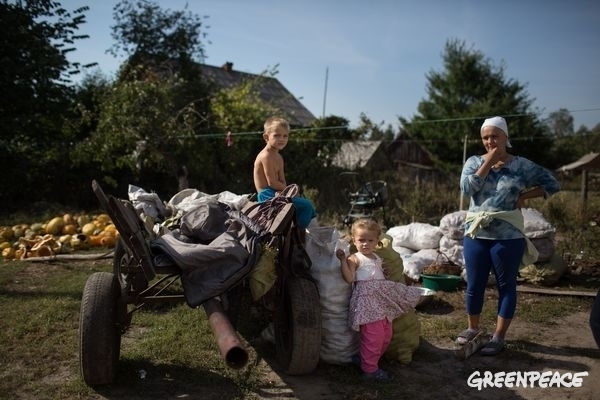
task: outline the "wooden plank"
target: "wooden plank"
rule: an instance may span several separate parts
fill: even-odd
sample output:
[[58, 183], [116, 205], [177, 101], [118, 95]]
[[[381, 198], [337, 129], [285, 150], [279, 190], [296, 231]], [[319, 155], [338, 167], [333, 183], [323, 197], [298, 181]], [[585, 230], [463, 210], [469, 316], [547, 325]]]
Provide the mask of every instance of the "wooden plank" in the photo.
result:
[[545, 288], [537, 288], [525, 286], [517, 286], [517, 292], [525, 293], [544, 294], [548, 295], [571, 296], [579, 296], [596, 297], [597, 291], [585, 291], [565, 290], [561, 290]]
[[18, 261], [35, 262], [48, 262], [60, 260], [78, 260], [82, 261], [87, 260], [96, 260], [109, 258], [113, 258], [114, 254], [114, 249], [104, 253], [97, 253], [75, 254], [59, 254], [48, 256], [34, 257], [30, 257], [18, 260]]

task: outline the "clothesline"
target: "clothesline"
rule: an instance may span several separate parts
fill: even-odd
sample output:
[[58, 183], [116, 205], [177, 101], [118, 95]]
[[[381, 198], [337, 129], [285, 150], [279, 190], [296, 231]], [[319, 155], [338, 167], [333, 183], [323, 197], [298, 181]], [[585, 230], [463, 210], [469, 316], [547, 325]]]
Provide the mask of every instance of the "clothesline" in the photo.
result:
[[[221, 138], [225, 135], [232, 137], [235, 136], [261, 135], [262, 135], [263, 131], [234, 132], [228, 131], [223, 133], [211, 133], [199, 134], [187, 136], [176, 136], [175, 139], [190, 138], [199, 138], [197, 137], [206, 138]], [[307, 132], [323, 130], [348, 129], [348, 126], [333, 126], [331, 127], [320, 127], [302, 128], [298, 128], [290, 129], [290, 133], [295, 132]]]

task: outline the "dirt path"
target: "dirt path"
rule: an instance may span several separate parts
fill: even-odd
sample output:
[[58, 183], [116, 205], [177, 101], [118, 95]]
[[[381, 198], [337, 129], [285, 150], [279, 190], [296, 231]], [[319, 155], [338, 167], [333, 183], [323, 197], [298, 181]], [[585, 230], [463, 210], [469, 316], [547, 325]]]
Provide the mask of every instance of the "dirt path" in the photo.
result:
[[[277, 398], [306, 400], [323, 399], [396, 399], [400, 398], [427, 399], [442, 397], [456, 399], [484, 399], [489, 400], [512, 399], [535, 399], [542, 398], [551, 400], [566, 399], [590, 400], [596, 398], [600, 392], [600, 351], [596, 346], [588, 326], [589, 312], [581, 311], [545, 326], [515, 319], [506, 351], [496, 357], [484, 357], [477, 354], [464, 362], [455, 358], [451, 342], [435, 343], [422, 337], [420, 346], [414, 355], [413, 362], [409, 366], [392, 365], [387, 367], [397, 376], [393, 383], [376, 385], [361, 383], [358, 373], [356, 382], [342, 383], [330, 378], [337, 367], [322, 365], [313, 373], [307, 376], [291, 377], [278, 374], [274, 371], [269, 373], [270, 388], [260, 395], [265, 399]], [[551, 376], [587, 372], [588, 376], [582, 376], [582, 387], [541, 387], [536, 383], [535, 387], [483, 387], [479, 390], [469, 386], [468, 381], [472, 374], [483, 377], [486, 372], [494, 374], [501, 372], [548, 372]]]

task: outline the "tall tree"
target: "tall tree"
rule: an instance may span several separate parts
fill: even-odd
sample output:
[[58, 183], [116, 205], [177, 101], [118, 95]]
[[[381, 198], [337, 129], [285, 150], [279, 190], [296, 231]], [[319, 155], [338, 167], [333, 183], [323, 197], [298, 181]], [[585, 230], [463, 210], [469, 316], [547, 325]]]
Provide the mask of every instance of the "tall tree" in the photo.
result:
[[[462, 163], [463, 153], [463, 139], [468, 138], [468, 153], [482, 152], [479, 136], [479, 128], [484, 118], [493, 115], [501, 115], [507, 119], [511, 141], [519, 153], [541, 161], [543, 146], [539, 141], [543, 134], [540, 124], [532, 109], [532, 102], [524, 86], [515, 80], [504, 77], [504, 65], [496, 66], [479, 51], [468, 48], [464, 42], [454, 39], [447, 42], [442, 56], [444, 69], [440, 71], [432, 71], [427, 74], [427, 99], [420, 102], [418, 106], [418, 114], [412, 120], [400, 119], [404, 131], [415, 139], [419, 139], [442, 162], [451, 168], [458, 169]], [[536, 146], [524, 145], [524, 141], [530, 141], [536, 138]]]
[[[98, 106], [97, 128], [90, 138], [77, 147], [78, 161], [94, 160], [107, 181], [113, 175], [140, 184], [151, 181], [154, 187], [175, 190], [177, 179], [173, 179], [184, 166], [189, 157], [189, 140], [204, 129], [210, 129], [208, 113], [210, 99], [208, 86], [202, 80], [198, 63], [204, 56], [204, 46], [201, 39], [205, 37], [202, 19], [186, 9], [182, 11], [163, 10], [155, 1], [140, 1], [122, 0], [114, 7], [112, 33], [115, 43], [109, 51], [114, 55], [125, 55], [127, 59], [120, 69], [118, 78], [102, 98]], [[171, 177], [171, 186], [167, 182], [167, 176]]]
[[121, 77], [126, 78], [131, 67], [136, 70], [142, 65], [148, 66], [155, 72], [162, 71], [172, 72], [176, 70], [188, 79], [198, 74], [195, 62], [204, 62], [204, 44], [207, 34], [204, 28], [208, 28], [203, 21], [207, 16], [202, 17], [189, 11], [186, 4], [185, 10], [164, 10], [157, 2], [150, 0], [122, 0], [113, 8], [113, 16], [115, 23], [112, 27], [112, 38], [116, 41], [108, 51], [116, 56], [124, 55], [128, 58], [121, 71]]
[[75, 41], [88, 37], [76, 33], [85, 20], [84, 12], [89, 8], [82, 7], [70, 12], [63, 8], [57, 0], [36, 0], [16, 1], [0, 0], [0, 23], [3, 29], [0, 44], [0, 93], [0, 167], [4, 172], [5, 179], [0, 180], [0, 203], [7, 204], [19, 202], [32, 197], [43, 198], [55, 189], [48, 184], [40, 186], [39, 182], [51, 182], [52, 171], [64, 169], [61, 164], [67, 164], [67, 140], [63, 137], [62, 126], [64, 113], [69, 107], [73, 91], [70, 82], [70, 77], [86, 66], [70, 62], [67, 58], [68, 53], [74, 50]]
[[78, 161], [94, 161], [105, 178], [115, 176], [142, 184], [156, 180], [153, 184], [162, 189], [165, 182], [171, 177], [171, 191], [173, 191], [178, 170], [184, 165], [188, 149], [184, 141], [196, 134], [194, 129], [198, 122], [196, 114], [193, 109], [193, 104], [182, 104], [181, 92], [186, 90], [186, 81], [173, 75], [167, 78], [126, 81], [117, 82], [110, 89], [104, 93], [99, 105], [99, 114], [97, 128], [88, 139], [78, 145], [76, 153]]

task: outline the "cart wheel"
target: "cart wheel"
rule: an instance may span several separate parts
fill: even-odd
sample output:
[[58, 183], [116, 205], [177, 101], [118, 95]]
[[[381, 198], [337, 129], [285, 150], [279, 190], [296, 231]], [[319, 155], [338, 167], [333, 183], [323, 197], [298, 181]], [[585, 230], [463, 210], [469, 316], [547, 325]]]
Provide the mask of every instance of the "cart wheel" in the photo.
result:
[[122, 289], [126, 286], [126, 278], [128, 271], [129, 262], [132, 256], [127, 249], [122, 239], [120, 237], [116, 242], [114, 250], [113, 263], [113, 273], [117, 278]]
[[89, 277], [84, 288], [81, 304], [79, 326], [80, 341], [79, 346], [80, 372], [86, 384], [90, 386], [107, 384], [113, 381], [116, 373], [120, 350], [121, 335], [117, 320], [117, 312], [120, 289], [118, 281], [113, 273], [106, 272], [96, 272]]
[[320, 357], [321, 337], [321, 317], [318, 290], [314, 282], [304, 278], [294, 277], [289, 277], [284, 284], [281, 302], [275, 311], [274, 327], [277, 357], [285, 372], [290, 375], [298, 375], [310, 373], [316, 368]]
[[[117, 278], [124, 296], [132, 292], [137, 293], [144, 291], [148, 286], [148, 283], [142, 270], [132, 271], [130, 263], [133, 257], [133, 255], [121, 237], [116, 242], [114, 250], [113, 261], [113, 273]], [[127, 279], [131, 280], [129, 287], [128, 286]]]

